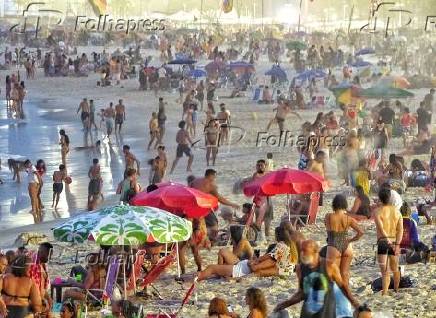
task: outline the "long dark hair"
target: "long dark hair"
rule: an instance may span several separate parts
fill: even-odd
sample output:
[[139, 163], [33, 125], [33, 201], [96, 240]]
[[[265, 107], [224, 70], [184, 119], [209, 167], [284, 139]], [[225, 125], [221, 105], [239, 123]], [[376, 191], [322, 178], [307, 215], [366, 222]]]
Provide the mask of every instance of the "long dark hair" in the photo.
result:
[[247, 289], [246, 295], [248, 306], [249, 304], [250, 311], [256, 309], [262, 313], [263, 317], [267, 318], [267, 304], [265, 296], [261, 289], [256, 288], [252, 287], [252, 288]]
[[233, 225], [231, 226], [230, 227], [230, 234], [232, 241], [235, 245], [239, 244], [239, 243], [243, 238], [243, 226]]
[[27, 269], [28, 265], [31, 261], [30, 257], [23, 255], [18, 257], [13, 261], [13, 262], [11, 266], [11, 273], [16, 277], [25, 277], [27, 272]]

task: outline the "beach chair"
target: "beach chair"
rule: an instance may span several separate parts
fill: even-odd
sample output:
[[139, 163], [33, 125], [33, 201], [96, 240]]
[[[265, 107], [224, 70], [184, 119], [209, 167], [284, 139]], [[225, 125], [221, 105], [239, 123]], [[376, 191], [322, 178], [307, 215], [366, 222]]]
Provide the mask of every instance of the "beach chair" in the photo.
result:
[[142, 271], [143, 271], [143, 267], [145, 259], [146, 251], [144, 250], [139, 250], [135, 255], [135, 257], [130, 275], [127, 282], [127, 286], [126, 287], [127, 291], [131, 291], [133, 290], [135, 294], [136, 292], [136, 286], [137, 281], [140, 276]]
[[157, 289], [152, 285], [166, 269], [167, 269], [176, 261], [177, 257], [176, 249], [174, 247], [169, 254], [163, 257], [154, 265], [153, 265], [151, 269], [147, 271], [145, 276], [138, 281], [138, 286], [140, 289], [144, 289], [148, 286], [151, 286], [158, 296], [158, 297], [162, 299], [162, 297]]
[[318, 229], [319, 229], [319, 227], [316, 223], [317, 215], [319, 208], [320, 193], [316, 192], [312, 192], [310, 196], [310, 204], [308, 214], [300, 215], [298, 215], [290, 214], [289, 217], [295, 220], [293, 225], [296, 226], [299, 222], [302, 226], [313, 225]]
[[177, 318], [183, 308], [189, 301], [192, 295], [194, 294], [197, 281], [197, 278], [195, 278], [192, 284], [186, 293], [182, 301], [166, 301], [162, 303], [156, 305], [158, 313], [148, 313], [145, 318]]
[[[86, 302], [90, 301], [102, 305], [103, 301], [106, 300], [111, 299], [115, 288], [120, 266], [120, 259], [117, 257], [113, 257], [109, 259], [110, 261], [106, 275], [105, 286], [103, 290], [95, 289], [90, 289], [86, 290]], [[100, 299], [91, 292], [102, 292], [102, 298]]]
[[257, 101], [256, 102], [260, 100], [261, 91], [262, 90], [258, 87], [254, 89], [253, 101]]

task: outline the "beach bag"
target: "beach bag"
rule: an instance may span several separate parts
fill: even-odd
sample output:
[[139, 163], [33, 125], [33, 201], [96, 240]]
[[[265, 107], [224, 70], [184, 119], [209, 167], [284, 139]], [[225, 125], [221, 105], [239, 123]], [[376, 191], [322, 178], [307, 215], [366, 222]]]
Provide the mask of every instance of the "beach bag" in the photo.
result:
[[322, 272], [313, 272], [304, 278], [304, 289], [307, 296], [301, 309], [300, 318], [336, 318], [336, 301], [333, 287], [333, 283], [329, 281], [326, 275]]
[[[408, 276], [402, 276], [400, 280], [399, 288], [413, 288], [417, 286], [417, 285], [416, 281], [415, 281]], [[379, 277], [371, 283], [371, 289], [372, 289], [374, 293], [382, 290], [382, 279], [383, 278]], [[390, 289], [394, 289], [394, 286], [393, 277], [391, 277], [389, 288]]]

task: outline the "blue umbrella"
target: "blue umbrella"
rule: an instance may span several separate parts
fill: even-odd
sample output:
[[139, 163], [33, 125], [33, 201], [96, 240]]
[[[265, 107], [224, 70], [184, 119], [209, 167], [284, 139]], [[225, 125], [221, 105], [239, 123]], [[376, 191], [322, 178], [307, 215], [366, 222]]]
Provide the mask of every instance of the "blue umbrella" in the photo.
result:
[[356, 56], [370, 54], [374, 54], [375, 52], [376, 51], [372, 48], [364, 48], [355, 53]]
[[247, 67], [254, 67], [253, 64], [248, 63], [244, 61], [237, 61], [235, 62], [230, 62], [229, 66], [230, 68]]
[[274, 65], [271, 69], [266, 72], [265, 75], [270, 76], [274, 76], [278, 78], [280, 80], [287, 80], [287, 75], [286, 73], [280, 66]]
[[197, 61], [187, 58], [188, 59], [177, 59], [173, 60], [166, 64], [173, 65], [186, 65], [195, 64]]
[[365, 61], [361, 60], [359, 61], [354, 62], [356, 63], [351, 64], [352, 67], [363, 67], [372, 65], [372, 63]]
[[176, 60], [184, 60], [189, 59], [189, 56], [184, 53], [175, 53], [175, 56]]
[[327, 75], [323, 70], [319, 69], [314, 69], [316, 70], [308, 70], [298, 74], [296, 77], [298, 80], [302, 80], [302, 81], [310, 79], [316, 77], [322, 77], [320, 78], [327, 76]]
[[192, 77], [196, 78], [205, 77], [207, 75], [206, 71], [199, 69], [195, 69], [190, 71], [189, 76]]

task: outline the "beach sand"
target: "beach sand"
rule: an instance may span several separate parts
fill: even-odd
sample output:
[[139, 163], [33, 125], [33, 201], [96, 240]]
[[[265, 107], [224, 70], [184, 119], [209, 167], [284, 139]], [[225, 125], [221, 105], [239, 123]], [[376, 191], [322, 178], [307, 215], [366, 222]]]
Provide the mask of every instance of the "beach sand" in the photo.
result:
[[[0, 230], [0, 246], [4, 248], [11, 247], [18, 234], [22, 232], [34, 232], [43, 233], [51, 237], [51, 227], [63, 221], [58, 218], [66, 218], [86, 210], [87, 183], [87, 172], [93, 156], [100, 158], [104, 183], [105, 205], [115, 204], [119, 198], [115, 195], [116, 184], [121, 181], [124, 165], [120, 147], [124, 144], [129, 144], [133, 152], [142, 163], [140, 183], [146, 187], [148, 174], [147, 160], [153, 158], [156, 153], [145, 151], [148, 140], [148, 120], [157, 108], [157, 99], [151, 91], [139, 91], [137, 79], [123, 81], [122, 86], [108, 87], [96, 87], [98, 76], [92, 72], [88, 77], [74, 78], [47, 78], [38, 69], [37, 80], [26, 80], [28, 93], [24, 107], [29, 116], [26, 123], [21, 125], [0, 125], [0, 153], [29, 157], [33, 160], [43, 158], [49, 166], [43, 191], [43, 201], [46, 206], [45, 219], [47, 223], [32, 225], [25, 184], [18, 185], [12, 181], [9, 172], [2, 170], [0, 175], [6, 184], [0, 186]], [[362, 239], [353, 245], [355, 256], [351, 271], [350, 286], [361, 302], [367, 302], [374, 311], [389, 311], [396, 317], [435, 317], [436, 307], [436, 264], [418, 264], [405, 266], [405, 273], [417, 281], [417, 287], [403, 290], [392, 296], [382, 298], [380, 293], [372, 293], [369, 283], [380, 276], [378, 266], [374, 263], [375, 225], [369, 221], [361, 223], [366, 231]], [[252, 174], [256, 159], [265, 158], [266, 152], [273, 152], [276, 167], [288, 166], [297, 167], [298, 155], [296, 148], [256, 147], [257, 133], [265, 130], [268, 120], [273, 117], [273, 105], [256, 105], [251, 100], [251, 92], [244, 98], [218, 100], [226, 104], [232, 115], [232, 125], [244, 128], [247, 134], [242, 141], [225, 149], [219, 149], [216, 168], [220, 193], [232, 200], [240, 203], [249, 202], [250, 198], [232, 194], [234, 181]], [[287, 278], [262, 278], [246, 277], [239, 282], [223, 280], [212, 280], [199, 283], [196, 289], [196, 305], [187, 305], [183, 310], [181, 317], [205, 317], [209, 301], [216, 296], [225, 298], [235, 311], [243, 316], [247, 314], [244, 298], [246, 288], [253, 286], [262, 288], [266, 293], [270, 311], [279, 302], [289, 297], [297, 289], [297, 280], [294, 274]], [[112, 101], [116, 104], [119, 99], [123, 99], [126, 106], [127, 120], [120, 140], [114, 139], [111, 146], [104, 140], [101, 152], [73, 150], [83, 145], [80, 117], [75, 112], [82, 97], [95, 100], [97, 111]], [[51, 174], [60, 162], [57, 131], [62, 128], [66, 129], [72, 141], [70, 154], [67, 160], [69, 172], [74, 181], [62, 196], [59, 211], [51, 210]], [[329, 211], [332, 198], [337, 193], [347, 193], [351, 201], [350, 189], [340, 186], [336, 176], [336, 162], [330, 162], [328, 175], [334, 178], [332, 187], [325, 196], [325, 202], [318, 215], [319, 229], [311, 226], [302, 230], [307, 237], [317, 240], [323, 247], [326, 238], [323, 217]], [[92, 243], [75, 246], [56, 242], [54, 257], [50, 269], [51, 277], [68, 276], [72, 257], [77, 249], [83, 250], [82, 254], [96, 250], [96, 246]], [[175, 153], [174, 142], [177, 122], [181, 119], [181, 106], [175, 102], [179, 93], [159, 93], [167, 102], [167, 133], [164, 141], [167, 147], [169, 163], [173, 160]], [[178, 284], [174, 279], [177, 272], [174, 265], [155, 285], [165, 299], [181, 300], [190, 283]], [[193, 175], [202, 176], [206, 167], [204, 149], [194, 149]], [[186, 157], [180, 161], [174, 174], [168, 177], [173, 181], [186, 183]], [[285, 197], [274, 197], [275, 226], [284, 213]], [[420, 225], [421, 240], [429, 245], [436, 226]], [[202, 250], [204, 265], [216, 263], [218, 247], [214, 247], [211, 251]], [[290, 117], [286, 122], [286, 129], [297, 132], [303, 122]], [[301, 111], [302, 118], [313, 122], [317, 112], [325, 109]], [[407, 201], [426, 194], [413, 189], [403, 196]], [[188, 272], [194, 274], [195, 268], [192, 257], [188, 254]], [[292, 317], [299, 317], [299, 305], [289, 309]], [[151, 310], [158, 302], [149, 300], [144, 302], [147, 309]], [[418, 90], [419, 98], [412, 103], [414, 107], [427, 90]], [[397, 151], [402, 150], [401, 142], [397, 140], [392, 150]], [[230, 94], [229, 90], [219, 89], [217, 95], [222, 96]], [[7, 72], [2, 71], [0, 77], [2, 83]], [[99, 131], [93, 140], [102, 139]], [[260, 68], [265, 68], [269, 63], [263, 62]], [[267, 245], [265, 241], [260, 247], [264, 250]], [[69, 264], [56, 265], [60, 260]], [[56, 251], [64, 250], [61, 257]], [[277, 134], [277, 126], [271, 130]], [[6, 118], [2, 109], [1, 118]], [[2, 157], [3, 166], [7, 158]], [[274, 242], [272, 236], [267, 243]], [[205, 115], [199, 115], [200, 121]], [[202, 126], [196, 129], [202, 131]]]

